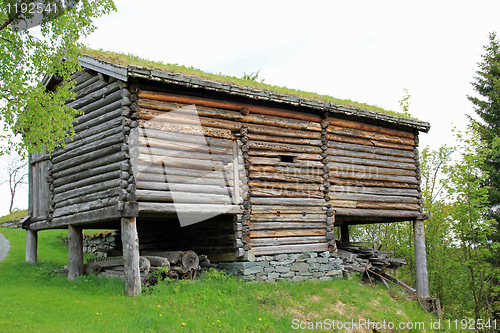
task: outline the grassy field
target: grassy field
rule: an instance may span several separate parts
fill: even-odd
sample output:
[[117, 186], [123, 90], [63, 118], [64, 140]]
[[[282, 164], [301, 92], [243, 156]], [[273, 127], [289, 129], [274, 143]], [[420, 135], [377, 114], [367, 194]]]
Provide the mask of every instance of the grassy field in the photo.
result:
[[[307, 327], [313, 322], [321, 322], [326, 325], [323, 329], [306, 331], [339, 332], [327, 327], [330, 320], [345, 322], [364, 320], [374, 322], [423, 322], [427, 332], [431, 332], [430, 323], [436, 319], [422, 310], [418, 304], [400, 296], [395, 300], [383, 289], [361, 285], [359, 278], [343, 279], [328, 282], [272, 283], [245, 283], [215, 271], [196, 281], [182, 281], [178, 283], [161, 283], [153, 289], [145, 290], [141, 296], [132, 298], [123, 295], [123, 283], [113, 279], [102, 279], [91, 276], [83, 276], [76, 282], [69, 282], [65, 275], [53, 273], [54, 269], [67, 264], [67, 248], [63, 240], [67, 234], [66, 230], [39, 231], [39, 261], [35, 266], [24, 262], [25, 230], [0, 228], [0, 232], [10, 241], [11, 248], [7, 257], [0, 265], [0, 332], [7, 332], [285, 332], [302, 331], [293, 328]], [[421, 332], [422, 330], [381, 329], [377, 332]], [[349, 332], [372, 332], [372, 330], [339, 330]]]

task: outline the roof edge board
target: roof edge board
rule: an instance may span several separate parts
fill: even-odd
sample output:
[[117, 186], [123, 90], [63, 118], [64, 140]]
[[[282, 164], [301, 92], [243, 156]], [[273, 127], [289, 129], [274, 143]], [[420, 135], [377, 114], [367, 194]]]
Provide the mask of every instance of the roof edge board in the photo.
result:
[[414, 128], [427, 133], [430, 128], [430, 123], [421, 121], [368, 110], [325, 102], [308, 99], [251, 88], [192, 77], [182, 74], [165, 71], [140, 66], [128, 65], [128, 76], [157, 81], [166, 83], [170, 83], [192, 88], [199, 88], [241, 96], [245, 96], [253, 99], [264, 100], [290, 105], [299, 106], [341, 114], [383, 121], [394, 124]]
[[128, 80], [128, 70], [126, 67], [108, 62], [103, 60], [98, 59], [88, 56], [84, 55], [78, 58], [82, 67], [90, 69], [103, 74], [108, 75], [122, 81], [127, 82]]

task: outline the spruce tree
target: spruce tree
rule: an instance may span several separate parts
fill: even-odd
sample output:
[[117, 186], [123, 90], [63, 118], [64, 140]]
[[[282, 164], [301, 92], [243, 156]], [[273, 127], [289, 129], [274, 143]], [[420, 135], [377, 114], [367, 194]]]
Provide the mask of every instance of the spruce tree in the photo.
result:
[[490, 151], [483, 165], [484, 170], [488, 172], [489, 178], [484, 180], [486, 186], [490, 187], [488, 195], [490, 207], [490, 214], [489, 218], [494, 218], [497, 222], [497, 232], [490, 238], [490, 256], [489, 260], [496, 269], [489, 273], [489, 278], [492, 279], [493, 285], [498, 285], [489, 292], [494, 295], [493, 300], [493, 307], [495, 318], [500, 319], [500, 279], [498, 271], [500, 270], [500, 250], [494, 246], [500, 244], [500, 207], [500, 45], [495, 32], [489, 34], [489, 44], [483, 47], [485, 52], [482, 56], [482, 61], [478, 63], [479, 70], [477, 71], [477, 75], [472, 83], [474, 90], [478, 93], [479, 97], [468, 96], [468, 99], [473, 103], [475, 112], [479, 116], [480, 120], [476, 120], [469, 116], [473, 126], [476, 126], [481, 138], [486, 144]]

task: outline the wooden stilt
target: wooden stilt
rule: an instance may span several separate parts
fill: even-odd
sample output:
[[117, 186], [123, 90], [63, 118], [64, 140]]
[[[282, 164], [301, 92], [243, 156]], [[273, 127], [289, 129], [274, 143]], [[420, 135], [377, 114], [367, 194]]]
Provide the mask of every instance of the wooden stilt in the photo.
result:
[[121, 230], [123, 249], [123, 256], [125, 267], [125, 294], [132, 296], [138, 296], [141, 292], [141, 284], [139, 266], [139, 251], [138, 236], [135, 217], [130, 218], [126, 217], [121, 218]]
[[31, 263], [36, 263], [37, 261], [37, 231], [27, 230], [26, 239], [26, 244], [25, 261]]
[[417, 219], [413, 221], [414, 227], [414, 242], [415, 252], [416, 270], [417, 292], [417, 297], [429, 297], [429, 291], [428, 276], [426, 254], [425, 238], [424, 225], [424, 220], [420, 219]]
[[83, 253], [83, 239], [82, 228], [79, 226], [68, 225], [68, 280], [76, 280], [80, 276], [84, 274]]
[[349, 229], [349, 225], [345, 224], [342, 224], [341, 227], [341, 242], [344, 243], [349, 243], [350, 241]]

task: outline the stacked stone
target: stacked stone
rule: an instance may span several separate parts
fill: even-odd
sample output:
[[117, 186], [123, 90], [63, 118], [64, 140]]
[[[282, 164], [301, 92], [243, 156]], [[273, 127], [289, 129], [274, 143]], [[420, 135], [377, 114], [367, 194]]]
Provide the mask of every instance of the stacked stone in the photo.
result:
[[102, 252], [100, 251], [105, 250], [113, 250], [116, 246], [116, 242], [120, 237], [118, 233], [114, 232], [109, 234], [99, 234], [92, 236], [83, 236], [83, 251], [90, 254], [94, 255], [98, 257], [107, 257], [106, 251]]
[[330, 251], [320, 252], [322, 253], [311, 252], [292, 254], [279, 254], [272, 256], [256, 256], [255, 261], [241, 262], [234, 262], [212, 263], [210, 266], [224, 271], [228, 273], [239, 277], [246, 281], [263, 281], [272, 282], [280, 280], [287, 280], [296, 282], [306, 280], [313, 280], [326, 281], [343, 276], [342, 275], [341, 259], [330, 256]]

